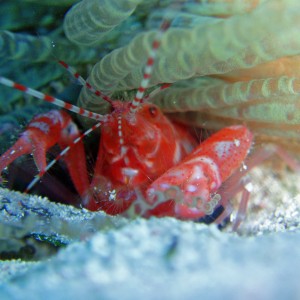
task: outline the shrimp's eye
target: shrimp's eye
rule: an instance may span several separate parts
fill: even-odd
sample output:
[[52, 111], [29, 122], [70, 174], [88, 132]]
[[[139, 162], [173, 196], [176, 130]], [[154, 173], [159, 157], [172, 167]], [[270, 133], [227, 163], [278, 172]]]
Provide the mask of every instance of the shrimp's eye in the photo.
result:
[[149, 113], [152, 117], [156, 117], [157, 116], [159, 112], [158, 113], [158, 108], [157, 108], [154, 106], [150, 106], [149, 109]]

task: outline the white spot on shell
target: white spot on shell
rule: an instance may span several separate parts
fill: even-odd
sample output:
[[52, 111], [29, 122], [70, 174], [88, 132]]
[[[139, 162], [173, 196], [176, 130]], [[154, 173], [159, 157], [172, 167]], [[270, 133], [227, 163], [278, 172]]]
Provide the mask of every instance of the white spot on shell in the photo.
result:
[[131, 178], [135, 176], [139, 173], [138, 170], [131, 168], [122, 168], [122, 174]]
[[240, 140], [236, 139], [235, 138], [234, 143], [238, 148], [240, 145]]
[[115, 201], [116, 199], [116, 190], [111, 190], [113, 191], [108, 191], [109, 195], [109, 197], [108, 197], [110, 201]]
[[245, 185], [245, 189], [249, 192], [253, 192], [254, 188], [253, 184], [250, 182]]
[[175, 148], [173, 160], [174, 165], [178, 163], [181, 158], [182, 155], [179, 142], [177, 141], [175, 145]]
[[187, 191], [190, 192], [195, 192], [197, 189], [198, 188], [194, 185], [188, 185], [186, 188]]
[[247, 170], [248, 169], [247, 165], [243, 162], [242, 163], [242, 169]]
[[53, 124], [57, 124], [59, 121], [61, 125], [62, 124], [64, 123], [64, 120], [60, 112], [56, 110], [52, 110], [48, 112], [47, 115], [51, 120]]
[[166, 189], [170, 188], [171, 185], [166, 183], [161, 183], [160, 186], [162, 189]]
[[216, 186], [220, 186], [222, 182], [221, 181], [218, 165], [209, 157], [205, 156], [200, 156], [192, 159], [186, 162], [186, 164], [191, 165], [193, 165], [193, 173], [192, 178], [198, 180], [206, 176], [204, 175], [203, 170], [203, 166], [205, 165], [209, 166], [209, 167], [212, 172], [214, 180], [216, 184]]
[[233, 143], [231, 142], [225, 141], [223, 142], [217, 142], [215, 145], [215, 152], [219, 158], [225, 158], [230, 156], [231, 154], [230, 148], [231, 150]]
[[212, 189], [210, 190], [214, 190], [217, 186], [216, 187], [216, 182], [213, 181], [211, 184], [210, 188]]
[[49, 125], [43, 122], [33, 122], [28, 126], [29, 128], [33, 127], [39, 129], [43, 132], [47, 134], [49, 133]]
[[152, 162], [154, 161], [149, 160], [145, 160], [144, 163], [148, 168], [152, 168], [154, 163]]
[[204, 173], [203, 172], [203, 168], [200, 166], [196, 166], [198, 165], [194, 166], [193, 171], [193, 173], [191, 177], [191, 180], [195, 180], [193, 179], [199, 180], [203, 178], [204, 177], [205, 177]]

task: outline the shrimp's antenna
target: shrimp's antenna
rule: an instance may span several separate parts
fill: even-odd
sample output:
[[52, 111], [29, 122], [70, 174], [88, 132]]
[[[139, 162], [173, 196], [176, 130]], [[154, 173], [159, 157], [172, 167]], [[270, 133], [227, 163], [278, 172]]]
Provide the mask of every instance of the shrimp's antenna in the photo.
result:
[[96, 89], [83, 78], [75, 69], [70, 66], [65, 62], [60, 60], [59, 63], [61, 65], [82, 85], [89, 89], [89, 90], [97, 96], [102, 98], [105, 101], [109, 103], [113, 106], [114, 100], [112, 99], [108, 96], [100, 91]]
[[152, 44], [152, 45], [148, 59], [144, 70], [143, 77], [135, 97], [130, 104], [130, 113], [134, 114], [137, 110], [139, 106], [142, 102], [144, 97], [145, 92], [149, 84], [151, 76], [153, 72], [153, 67], [158, 48], [160, 47], [162, 37], [165, 31], [170, 27], [171, 21], [170, 19], [165, 19], [162, 23], [160, 27]]
[[143, 102], [145, 102], [149, 101], [156, 95], [163, 90], [168, 88], [173, 84], [169, 83], [166, 83], [162, 85], [154, 90], [149, 94], [143, 98]]
[[47, 94], [42, 93], [36, 90], [10, 80], [5, 77], [0, 76], [0, 83], [4, 85], [21, 91], [36, 98], [43, 100], [65, 109], [73, 112], [82, 116], [97, 120], [98, 121], [106, 122], [109, 117], [109, 115], [101, 115], [71, 104], [54, 97]]

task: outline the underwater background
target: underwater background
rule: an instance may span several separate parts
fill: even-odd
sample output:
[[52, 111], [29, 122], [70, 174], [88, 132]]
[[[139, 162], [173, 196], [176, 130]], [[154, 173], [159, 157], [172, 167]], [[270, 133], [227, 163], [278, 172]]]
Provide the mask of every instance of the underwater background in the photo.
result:
[[[119, 99], [129, 100], [139, 85], [152, 38], [166, 15], [172, 19], [172, 26], [163, 39], [151, 83], [151, 91], [164, 82], [173, 83], [172, 87], [155, 95], [154, 102], [173, 118], [193, 127], [215, 130], [231, 124], [247, 124], [256, 136], [256, 146], [263, 147], [268, 144], [280, 145], [298, 158], [300, 117], [298, 106], [300, 41], [299, 36], [300, 4], [295, 0], [262, 0], [258, 1], [224, 0], [175, 1], [167, 0], [90, 0], [78, 1], [64, 0], [24, 1], [0, 1], [0, 74], [30, 87], [98, 112], [107, 113], [108, 107], [79, 84], [58, 64], [59, 59], [67, 62], [97, 88]], [[130, 220], [108, 216], [101, 212], [93, 213], [52, 202], [37, 196], [27, 196], [0, 188], [0, 299], [46, 298], [77, 299], [87, 296], [93, 299], [154, 299], [221, 299], [283, 299], [299, 299], [300, 295], [297, 272], [299, 265], [300, 218], [299, 175], [289, 170], [279, 161], [254, 169], [251, 175], [252, 196], [247, 218], [235, 234], [229, 228], [219, 231], [216, 226], [176, 220], [171, 218], [145, 220], [141, 219]], [[12, 145], [34, 115], [52, 109], [51, 105], [4, 86], [0, 86], [0, 154]], [[68, 203], [70, 197], [77, 197], [63, 167], [58, 166], [35, 192], [40, 195], [46, 195], [55, 200], [64, 194], [58, 201]], [[28, 156], [10, 168], [4, 175], [7, 180], [5, 187], [22, 190], [36, 174], [36, 169]], [[82, 129], [89, 127], [90, 122], [73, 116]], [[86, 142], [91, 144], [98, 138], [96, 134]]]

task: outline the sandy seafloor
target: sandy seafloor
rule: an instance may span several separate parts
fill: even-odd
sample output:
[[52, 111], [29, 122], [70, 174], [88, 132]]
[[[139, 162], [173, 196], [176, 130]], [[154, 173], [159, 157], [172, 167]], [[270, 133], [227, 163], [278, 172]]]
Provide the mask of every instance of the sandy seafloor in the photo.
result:
[[154, 220], [137, 220], [130, 223], [120, 230], [96, 234], [88, 240], [75, 243], [51, 259], [39, 263], [1, 262], [2, 281], [0, 292], [1, 299], [74, 299], [129, 299], [300, 299], [300, 289], [298, 271], [300, 267], [299, 245], [300, 241], [300, 232], [274, 234], [247, 239], [228, 234], [220, 234], [216, 228], [169, 219]]
[[[42, 248], [37, 250], [35, 261], [8, 260], [0, 262], [0, 299], [109, 299], [300, 299], [300, 286], [299, 282], [300, 256], [299, 201], [298, 194], [289, 202], [278, 204], [275, 210], [265, 207], [262, 214], [250, 215], [240, 228], [239, 232], [221, 231], [214, 225], [209, 226], [189, 221], [179, 221], [173, 218], [153, 219], [146, 220], [141, 218], [129, 220], [118, 217], [110, 217], [100, 212], [94, 213], [67, 206], [52, 203], [40, 197], [28, 196], [1, 190], [0, 201], [0, 219], [1, 251], [21, 247], [24, 242], [22, 238], [30, 233], [37, 233], [56, 238], [69, 246], [60, 249], [57, 254], [45, 255]], [[284, 193], [279, 195], [275, 190], [279, 197], [284, 200]]]

